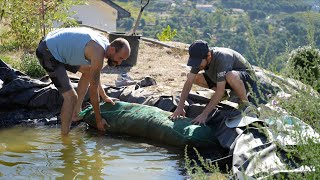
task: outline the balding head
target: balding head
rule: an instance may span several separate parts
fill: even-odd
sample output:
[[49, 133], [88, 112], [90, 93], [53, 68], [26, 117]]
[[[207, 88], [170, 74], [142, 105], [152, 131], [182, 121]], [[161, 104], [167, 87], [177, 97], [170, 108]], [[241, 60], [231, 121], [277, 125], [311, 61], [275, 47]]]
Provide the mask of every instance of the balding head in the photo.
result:
[[110, 46], [114, 47], [116, 51], [116, 53], [121, 52], [119, 51], [123, 50], [127, 51], [130, 56], [131, 50], [129, 43], [126, 39], [122, 38], [118, 38], [116, 39], [110, 43]]
[[112, 66], [119, 65], [121, 64], [123, 60], [125, 60], [130, 56], [131, 50], [129, 42], [125, 39], [123, 38], [118, 38], [116, 39], [110, 43], [110, 54], [107, 53], [108, 63], [108, 65]]

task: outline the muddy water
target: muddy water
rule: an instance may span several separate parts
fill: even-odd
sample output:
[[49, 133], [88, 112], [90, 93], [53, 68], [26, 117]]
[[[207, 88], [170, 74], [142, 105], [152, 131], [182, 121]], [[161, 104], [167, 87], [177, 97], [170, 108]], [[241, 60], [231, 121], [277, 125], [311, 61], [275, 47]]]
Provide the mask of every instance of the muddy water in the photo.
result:
[[183, 151], [176, 149], [153, 144], [139, 139], [134, 139], [129, 137], [106, 135], [99, 134], [94, 130], [88, 130], [85, 125], [80, 125], [72, 130], [68, 138], [61, 138], [59, 127], [37, 126], [34, 127], [18, 126], [6, 129], [0, 129], [0, 179], [99, 179], [128, 179], [132, 180], [139, 179], [177, 180], [186, 178], [184, 170]]

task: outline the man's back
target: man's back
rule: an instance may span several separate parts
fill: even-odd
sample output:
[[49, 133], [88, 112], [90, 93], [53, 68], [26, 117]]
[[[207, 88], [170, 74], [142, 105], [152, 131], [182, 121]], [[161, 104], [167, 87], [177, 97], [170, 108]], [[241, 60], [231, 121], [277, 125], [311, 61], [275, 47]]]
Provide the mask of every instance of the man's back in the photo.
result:
[[206, 70], [205, 71], [206, 73], [212, 81], [216, 83], [220, 81], [224, 81], [225, 79], [225, 74], [230, 71], [234, 70], [247, 71], [252, 71], [252, 67], [251, 66], [245, 58], [239, 53], [231, 49], [227, 48], [217, 47], [213, 47], [215, 48], [210, 48], [212, 52], [212, 60], [210, 64]]
[[45, 39], [47, 44], [48, 48], [56, 60], [66, 64], [75, 65], [85, 65], [91, 63], [86, 58], [84, 52], [86, 46], [89, 41], [92, 40], [96, 42], [102, 46], [105, 51], [109, 43], [107, 38], [103, 36], [88, 28], [63, 28], [50, 32]]

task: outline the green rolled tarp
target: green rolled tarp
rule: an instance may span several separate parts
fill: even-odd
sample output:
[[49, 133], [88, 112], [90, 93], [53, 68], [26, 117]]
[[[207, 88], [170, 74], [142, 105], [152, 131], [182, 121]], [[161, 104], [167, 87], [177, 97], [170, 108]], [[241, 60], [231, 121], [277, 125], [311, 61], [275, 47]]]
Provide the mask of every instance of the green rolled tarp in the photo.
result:
[[[111, 133], [124, 134], [137, 137], [143, 137], [152, 140], [155, 142], [181, 147], [188, 145], [196, 147], [205, 147], [220, 146], [214, 134], [213, 128], [203, 125], [193, 125], [191, 122], [192, 118], [185, 118], [174, 121], [168, 118], [172, 113], [160, 109], [156, 107], [133, 103], [117, 101], [115, 105], [108, 103], [104, 103], [100, 105], [101, 114], [111, 127], [106, 127], [106, 133]], [[91, 106], [80, 113], [84, 116], [84, 121], [93, 127], [96, 127], [95, 115]]]

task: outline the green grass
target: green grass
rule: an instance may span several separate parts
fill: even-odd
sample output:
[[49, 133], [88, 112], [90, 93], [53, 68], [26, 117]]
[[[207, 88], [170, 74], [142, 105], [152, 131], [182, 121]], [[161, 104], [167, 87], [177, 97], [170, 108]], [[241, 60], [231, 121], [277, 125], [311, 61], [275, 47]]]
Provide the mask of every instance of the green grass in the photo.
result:
[[36, 78], [41, 77], [47, 74], [46, 73], [46, 72], [39, 63], [37, 57], [35, 55], [31, 54], [24, 54], [21, 58], [20, 64], [19, 65], [19, 69], [23, 71], [25, 73], [31, 77], [35, 77]]
[[10, 65], [14, 68], [15, 65], [16, 67], [17, 62], [12, 58], [8, 56], [4, 55], [0, 55], [0, 59], [6, 63], [6, 64]]

